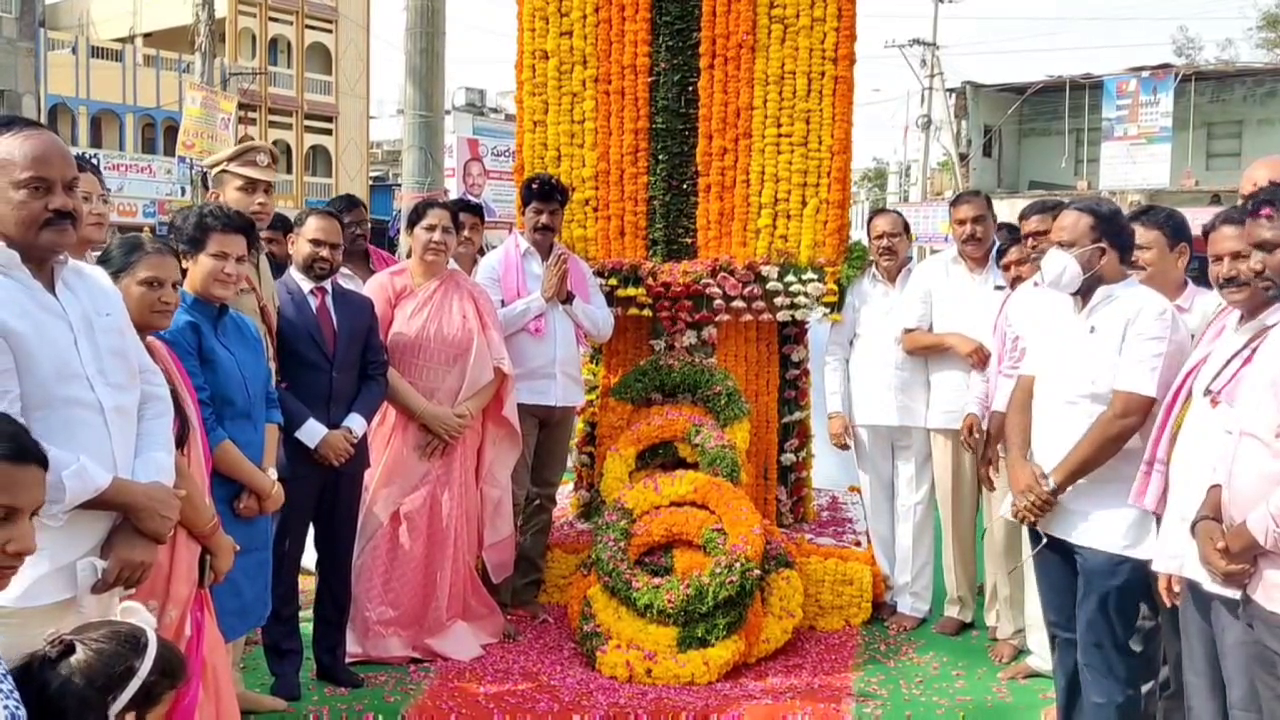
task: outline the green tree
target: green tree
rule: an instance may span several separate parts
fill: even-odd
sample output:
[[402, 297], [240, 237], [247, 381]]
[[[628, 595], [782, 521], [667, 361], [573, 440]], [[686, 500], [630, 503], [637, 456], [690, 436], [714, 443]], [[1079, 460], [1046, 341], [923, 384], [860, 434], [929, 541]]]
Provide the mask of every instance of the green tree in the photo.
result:
[[871, 209], [878, 209], [886, 206], [889, 175], [889, 164], [885, 159], [874, 157], [870, 167], [865, 168], [860, 172], [855, 181], [855, 186], [861, 197], [867, 200]]
[[1180, 64], [1189, 65], [1201, 65], [1205, 58], [1205, 47], [1204, 42], [1200, 35], [1191, 32], [1187, 25], [1179, 25], [1171, 37], [1172, 49], [1173, 54]]
[[1266, 60], [1270, 62], [1280, 61], [1280, 0], [1268, 0], [1259, 6], [1254, 25], [1249, 34], [1253, 47], [1264, 55]]

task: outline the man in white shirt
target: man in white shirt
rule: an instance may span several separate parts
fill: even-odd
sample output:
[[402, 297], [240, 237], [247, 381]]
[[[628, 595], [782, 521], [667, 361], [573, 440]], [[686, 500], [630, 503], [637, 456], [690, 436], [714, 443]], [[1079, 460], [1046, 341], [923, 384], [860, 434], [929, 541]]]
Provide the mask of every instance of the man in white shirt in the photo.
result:
[[1009, 665], [1018, 658], [1025, 643], [1023, 574], [1020, 565], [1023, 533], [1019, 525], [997, 512], [1008, 496], [1008, 479], [1000, 448], [1004, 413], [1012, 383], [1006, 375], [1016, 372], [1017, 356], [1021, 351], [1017, 334], [1009, 328], [1008, 312], [1017, 292], [1037, 271], [1015, 225], [1015, 234], [1002, 238], [995, 251], [996, 262], [1002, 274], [1006, 290], [994, 323], [991, 360], [984, 371], [972, 370], [970, 377], [970, 398], [966, 405], [960, 438], [967, 450], [979, 456], [978, 482], [989, 494], [984, 505], [984, 617], [990, 640], [995, 641], [987, 654], [999, 665]]
[[121, 295], [94, 269], [65, 255], [75, 242], [82, 209], [76, 194], [79, 178], [72, 155], [57, 135], [41, 124], [16, 116], [0, 116], [0, 321], [0, 410], [24, 422], [50, 455], [46, 504], [36, 523], [37, 550], [0, 595], [0, 656], [9, 661], [40, 647], [46, 634], [114, 613], [121, 590], [143, 583], [162, 543], [171, 535], [179, 514], [179, 493], [172, 489], [175, 473], [174, 410], [169, 388], [135, 332]]
[[[824, 367], [829, 436], [834, 447], [855, 452], [862, 498], [865, 502], [872, 549], [891, 590], [886, 603], [876, 611], [892, 632], [909, 632], [919, 627], [928, 614], [933, 594], [934, 506], [929, 438], [925, 425], [929, 381], [924, 359], [907, 355], [902, 351], [900, 302], [911, 271], [911, 229], [906, 219], [894, 209], [880, 209], [871, 214], [867, 225], [872, 264], [847, 291], [839, 321], [833, 323], [827, 345]], [[851, 420], [843, 408], [846, 395], [852, 399]]]
[[929, 427], [936, 496], [941, 520], [943, 574], [947, 594], [943, 616], [934, 628], [941, 635], [956, 636], [972, 625], [977, 603], [976, 523], [980, 497], [975, 456], [964, 448], [959, 435], [968, 395], [970, 372], [987, 368], [994, 319], [1002, 296], [1000, 275], [993, 258], [996, 219], [991, 198], [981, 191], [965, 191], [955, 196], [950, 203], [951, 230], [955, 245], [920, 262], [912, 273], [903, 302], [903, 349], [909, 355], [926, 358], [929, 378], [929, 396], [925, 423]]
[[1135, 233], [1135, 246], [1133, 266], [1142, 282], [1158, 292], [1173, 304], [1194, 340], [1223, 305], [1221, 298], [1211, 290], [1197, 286], [1187, 278], [1186, 271], [1191, 259], [1194, 233], [1184, 214], [1172, 208], [1156, 205], [1143, 205], [1127, 214]]
[[465, 198], [456, 198], [450, 202], [459, 219], [459, 226], [457, 230], [457, 244], [449, 264], [474, 278], [479, 259], [483, 256], [485, 248], [485, 210], [475, 201]]
[[[1003, 493], [988, 498], [986, 520], [994, 528], [1002, 525], [993, 519], [1004, 503], [1008, 490], [1007, 465], [1005, 461], [1004, 430], [1008, 401], [1025, 355], [1025, 345], [1019, 323], [1036, 324], [1034, 302], [1028, 313], [1021, 312], [1032, 288], [1039, 285], [1039, 263], [1051, 245], [1052, 226], [1066, 203], [1055, 198], [1041, 198], [1025, 206], [1018, 214], [1020, 245], [1026, 251], [1027, 264], [1017, 266], [1006, 257], [998, 261], [1009, 285], [1017, 285], [1003, 302], [1003, 310], [997, 313], [992, 358], [985, 372], [974, 371], [970, 380], [975, 381], [970, 411], [977, 415], [973, 418], [965, 417], [965, 424], [986, 425], [978, 468], [980, 479], [985, 473], [993, 489], [1000, 482]], [[999, 602], [993, 604], [997, 612], [996, 620], [986, 617], [990, 632], [994, 628], [996, 642], [989, 653], [994, 661], [1005, 662], [1011, 647], [1000, 642], [1000, 619], [1007, 617], [1006, 625], [1022, 629], [1027, 656], [998, 673], [1001, 680], [1011, 680], [1050, 675], [1052, 671], [1051, 652], [1034, 574], [1018, 565], [1031, 551], [1026, 532], [1017, 531], [1020, 552], [1001, 542], [984, 543], [984, 561], [987, 585], [994, 588], [1001, 582], [1007, 582], [1010, 610], [1002, 614]], [[1012, 596], [1020, 593], [1022, 598], [1020, 623]]]
[[1143, 687], [1153, 685], [1159, 673], [1158, 612], [1149, 566], [1156, 538], [1155, 516], [1128, 503], [1151, 425], [1152, 410], [1165, 395], [1190, 348], [1190, 335], [1168, 301], [1127, 274], [1134, 247], [1133, 230], [1119, 207], [1104, 198], [1083, 198], [1071, 201], [1055, 221], [1052, 236], [1054, 245], [1041, 262], [1042, 288], [1034, 288], [1039, 328], [1027, 338], [1028, 352], [1010, 400], [1006, 431], [1013, 516], [1023, 523], [1038, 526], [1034, 565], [1053, 651], [1057, 717], [1063, 720], [1130, 720], [1143, 716]]
[[1274, 300], [1252, 281], [1248, 268], [1252, 252], [1244, 231], [1247, 214], [1243, 208], [1233, 207], [1221, 211], [1204, 228], [1212, 279], [1230, 310], [1198, 342], [1180, 374], [1180, 382], [1189, 383], [1181, 422], [1172, 428], [1172, 447], [1167, 458], [1167, 488], [1152, 567], [1157, 573], [1161, 600], [1178, 615], [1176, 623], [1161, 617], [1166, 656], [1170, 658], [1170, 633], [1178, 633], [1179, 661], [1170, 679], [1178, 681], [1183, 709], [1179, 717], [1196, 718], [1261, 717], [1261, 706], [1251, 676], [1248, 654], [1235, 650], [1248, 644], [1248, 632], [1240, 617], [1240, 590], [1215, 581], [1200, 562], [1194, 538], [1188, 531], [1214, 478], [1216, 464], [1229, 437], [1231, 422], [1224, 409], [1210, 399], [1206, 391], [1216, 372], [1234, 360], [1247, 343], [1276, 316]]
[[485, 255], [477, 267], [475, 281], [485, 289], [497, 308], [514, 369], [515, 390], [523, 440], [523, 452], [512, 474], [512, 493], [519, 538], [514, 573], [495, 594], [501, 605], [511, 613], [542, 618], [545, 613], [537, 599], [543, 583], [547, 546], [558, 489], [563, 479], [576, 422], [576, 410], [585, 402], [581, 349], [587, 343], [604, 344], [612, 335], [615, 319], [588, 265], [558, 242], [566, 208], [572, 192], [558, 178], [541, 172], [526, 179], [519, 190], [526, 235], [513, 234], [503, 245]]
[[[1157, 291], [1173, 304], [1177, 313], [1187, 327], [1194, 341], [1222, 306], [1222, 299], [1211, 290], [1197, 286], [1187, 278], [1186, 273], [1192, 254], [1193, 232], [1184, 214], [1172, 208], [1149, 204], [1140, 206], [1129, 212], [1127, 218], [1135, 231], [1135, 248], [1131, 268], [1142, 283]], [[1159, 699], [1161, 720], [1177, 720], [1183, 716], [1181, 648], [1177, 609], [1167, 605], [1161, 608], [1162, 666]]]

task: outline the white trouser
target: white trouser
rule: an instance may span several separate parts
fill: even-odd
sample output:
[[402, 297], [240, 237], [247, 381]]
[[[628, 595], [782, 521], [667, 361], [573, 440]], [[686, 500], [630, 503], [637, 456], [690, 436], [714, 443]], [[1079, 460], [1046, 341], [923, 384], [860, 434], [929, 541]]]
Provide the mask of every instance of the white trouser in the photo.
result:
[[856, 426], [854, 433], [854, 448], [862, 496], [865, 506], [871, 542], [875, 558], [891, 589], [888, 600], [896, 605], [899, 612], [922, 618], [928, 615], [933, 591], [933, 565], [935, 534], [935, 504], [929, 433], [925, 428], [871, 426]]
[[[1024, 600], [1024, 612], [1025, 640], [1028, 653], [1026, 661], [1036, 672], [1052, 677], [1052, 665], [1050, 645], [1039, 596], [1037, 580], [1031, 560], [1023, 564]], [[1023, 557], [1030, 557], [1032, 549], [1027, 531], [1024, 527], [1021, 532]]]

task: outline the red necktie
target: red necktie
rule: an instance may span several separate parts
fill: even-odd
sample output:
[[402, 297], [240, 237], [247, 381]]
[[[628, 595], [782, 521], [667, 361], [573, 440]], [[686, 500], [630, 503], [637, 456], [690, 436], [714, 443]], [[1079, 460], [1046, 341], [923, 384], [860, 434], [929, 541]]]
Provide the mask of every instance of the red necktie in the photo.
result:
[[322, 337], [328, 351], [332, 356], [336, 346], [336, 331], [332, 314], [327, 303], [328, 289], [322, 286], [316, 286], [312, 291], [316, 298], [316, 314]]

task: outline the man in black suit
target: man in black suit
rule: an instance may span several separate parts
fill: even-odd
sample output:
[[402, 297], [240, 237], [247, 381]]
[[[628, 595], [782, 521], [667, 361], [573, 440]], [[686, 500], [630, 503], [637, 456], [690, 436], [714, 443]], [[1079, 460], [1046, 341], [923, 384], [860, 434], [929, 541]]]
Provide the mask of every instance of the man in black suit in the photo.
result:
[[316, 678], [345, 689], [363, 687], [363, 678], [346, 665], [346, 629], [351, 603], [351, 570], [364, 473], [370, 462], [365, 431], [386, 397], [388, 362], [372, 302], [361, 294], [342, 287], [333, 280], [342, 264], [343, 230], [341, 219], [333, 210], [305, 209], [295, 220], [288, 243], [292, 264], [277, 283], [280, 300], [278, 335], [279, 396], [284, 420], [280, 474], [287, 498], [275, 533], [272, 610], [262, 635], [267, 664], [273, 676], [272, 695], [291, 702], [301, 699], [300, 674], [304, 652], [300, 630], [298, 576], [309, 528], [313, 523], [318, 563], [313, 642]]

